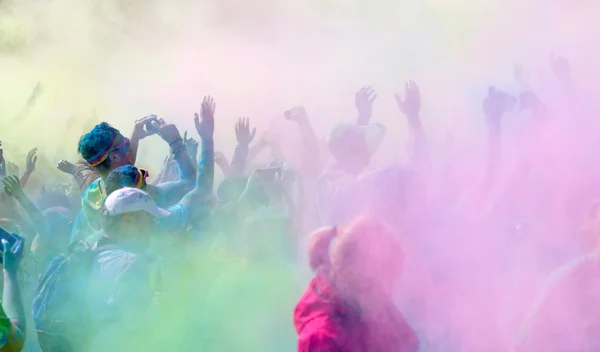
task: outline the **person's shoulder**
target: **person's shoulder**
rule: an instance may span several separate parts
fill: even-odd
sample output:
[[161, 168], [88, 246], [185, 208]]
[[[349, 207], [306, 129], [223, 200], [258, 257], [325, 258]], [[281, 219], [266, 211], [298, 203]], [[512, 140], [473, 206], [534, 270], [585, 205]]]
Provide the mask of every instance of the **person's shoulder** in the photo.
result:
[[296, 305], [294, 312], [294, 324], [299, 336], [299, 340], [304, 340], [307, 342], [321, 340], [326, 338], [336, 342], [339, 339], [344, 340], [345, 334], [345, 330], [340, 325], [344, 316], [346, 320], [352, 316], [348, 313], [344, 306], [340, 306], [334, 295], [332, 295], [331, 288], [325, 279], [318, 274], [311, 281], [306, 290]]
[[556, 269], [555, 271], [551, 273], [546, 282], [545, 286], [547, 290], [554, 288], [567, 280], [575, 277], [574, 275], [586, 272], [590, 270], [598, 269], [597, 264], [600, 257], [595, 254], [589, 254], [587, 255], [582, 255], [569, 261]]
[[105, 191], [101, 179], [98, 179], [89, 185], [82, 196], [82, 205], [83, 213], [87, 216], [89, 216], [90, 210], [96, 210], [100, 209], [103, 203], [105, 196]]
[[548, 329], [547, 325], [568, 323], [568, 318], [564, 313], [566, 308], [568, 310], [574, 299], [578, 301], [585, 298], [586, 286], [591, 285], [597, 275], [600, 268], [598, 259], [600, 259], [598, 254], [590, 254], [586, 255], [582, 255], [569, 261], [552, 272], [536, 295], [529, 311], [526, 315], [524, 321], [517, 334], [515, 345], [520, 348], [532, 344], [533, 336], [537, 336], [541, 330], [540, 326], [544, 326]]
[[99, 252], [96, 257], [96, 267], [98, 268], [100, 275], [118, 278], [135, 273], [146, 272], [146, 266], [142, 257], [134, 253], [121, 248], [110, 248]]
[[84, 192], [83, 196], [86, 197], [90, 192], [93, 193], [100, 190], [101, 188], [101, 178], [99, 178], [97, 179], [91, 183], [89, 185]]
[[336, 341], [334, 336], [330, 333], [326, 331], [320, 330], [310, 332], [312, 333], [308, 334], [300, 337], [298, 341], [298, 352], [312, 352], [316, 351], [321, 352], [341, 352], [342, 350], [340, 346]]

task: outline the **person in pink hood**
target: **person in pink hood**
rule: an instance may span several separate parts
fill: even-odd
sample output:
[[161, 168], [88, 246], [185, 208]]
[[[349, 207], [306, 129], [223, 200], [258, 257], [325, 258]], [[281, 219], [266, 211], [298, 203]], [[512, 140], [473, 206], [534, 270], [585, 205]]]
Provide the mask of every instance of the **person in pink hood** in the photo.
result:
[[306, 291], [300, 299], [294, 311], [294, 323], [298, 336], [298, 352], [368, 352], [373, 351], [416, 352], [419, 348], [419, 343], [416, 333], [406, 321], [393, 302], [394, 283], [400, 274], [402, 265], [402, 249], [387, 226], [377, 220], [369, 218], [361, 218], [341, 227], [319, 229], [312, 236], [309, 251], [309, 261], [315, 275]]

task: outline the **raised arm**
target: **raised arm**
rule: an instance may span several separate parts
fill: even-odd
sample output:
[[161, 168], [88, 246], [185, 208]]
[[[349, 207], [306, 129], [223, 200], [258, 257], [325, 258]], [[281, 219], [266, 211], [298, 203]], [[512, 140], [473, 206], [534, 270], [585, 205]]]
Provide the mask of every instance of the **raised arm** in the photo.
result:
[[373, 103], [377, 97], [374, 90], [369, 86], [361, 88], [358, 92], [355, 93], [355, 105], [357, 109], [358, 115], [357, 119], [356, 124], [360, 126], [368, 125], [372, 117]]
[[230, 168], [230, 176], [235, 177], [241, 177], [245, 174], [246, 170], [249, 153], [249, 146], [256, 136], [256, 128], [250, 130], [250, 119], [242, 116], [236, 123], [235, 128], [236, 138], [238, 143], [233, 156]]
[[284, 115], [286, 119], [295, 122], [298, 126], [302, 138], [303, 150], [304, 151], [302, 161], [302, 171], [316, 178], [322, 171], [320, 153], [317, 137], [311, 124], [304, 107], [299, 106], [291, 109], [285, 112]]
[[161, 206], [168, 206], [176, 203], [188, 192], [194, 187], [196, 175], [196, 170], [187, 151], [180, 134], [176, 126], [172, 124], [167, 124], [161, 119], [151, 122], [152, 126], [156, 129], [157, 133], [163, 140], [169, 144], [171, 152], [179, 167], [180, 171], [178, 180], [169, 182], [162, 183], [156, 186], [148, 186], [151, 191], [156, 202]]
[[191, 158], [193, 163], [194, 164], [198, 162], [198, 147], [199, 147], [198, 143], [195, 139], [187, 137], [187, 130], [184, 134], [183, 141], [187, 151]]
[[71, 196], [75, 197], [76, 196], [80, 198], [84, 190], [88, 187], [90, 183], [96, 180], [99, 176], [92, 170], [84, 168], [85, 163], [83, 163], [78, 167], [77, 165], [70, 162], [64, 159], [62, 159], [57, 165], [57, 169], [61, 171], [66, 174], [71, 175], [74, 179], [74, 184], [77, 187], [72, 187], [70, 191]]
[[20, 351], [24, 345], [26, 330], [26, 316], [23, 303], [21, 297], [21, 292], [17, 276], [18, 267], [23, 254], [24, 244], [24, 240], [21, 238], [15, 247], [11, 248], [7, 241], [3, 239], [1, 244], [4, 250], [3, 261], [4, 268], [3, 272], [4, 276], [4, 288], [2, 300], [2, 307], [10, 323], [8, 339], [4, 346], [0, 346], [0, 350], [5, 351]]
[[199, 205], [202, 205], [212, 197], [214, 178], [214, 116], [216, 105], [212, 97], [208, 96], [203, 99], [200, 115], [195, 114], [194, 119], [196, 129], [200, 137], [201, 141], [200, 159], [197, 170], [196, 183], [194, 189], [190, 192], [182, 199], [181, 203], [193, 211], [203, 208]]
[[428, 164], [429, 158], [429, 153], [428, 142], [420, 118], [421, 101], [419, 88], [414, 81], [409, 81], [405, 86], [405, 96], [404, 100], [400, 95], [396, 94], [395, 97], [397, 104], [407, 120], [410, 132], [410, 141], [409, 145], [410, 151], [410, 158], [412, 166], [418, 171]]
[[219, 167], [226, 178], [229, 177], [230, 173], [230, 163], [222, 152], [216, 151], [214, 156], [215, 160], [215, 162]]
[[6, 194], [7, 194], [16, 199], [27, 212], [32, 222], [37, 233], [43, 235], [48, 235], [48, 231], [45, 218], [36, 206], [24, 192], [17, 176], [12, 175], [7, 177], [2, 181]]
[[490, 214], [497, 205], [501, 203], [501, 199], [507, 195], [507, 192], [513, 189], [511, 182], [517, 179], [513, 177], [522, 171], [520, 166], [514, 171], [518, 173], [511, 174], [504, 182], [509, 182], [501, 186], [500, 194], [491, 194], [492, 188], [497, 181], [498, 176], [501, 165], [501, 119], [505, 112], [510, 111], [514, 106], [516, 99], [509, 95], [492, 87], [489, 87], [487, 96], [483, 102], [483, 110], [485, 115], [487, 127], [487, 152], [486, 163], [483, 178], [466, 192], [463, 196], [460, 202], [462, 207], [472, 206], [482, 211], [483, 214]]
[[37, 147], [36, 147], [29, 151], [26, 161], [26, 170], [20, 180], [20, 184], [24, 187], [25, 187], [31, 175], [35, 170], [37, 159]]
[[196, 129], [201, 139], [200, 159], [197, 170], [195, 190], [196, 189], [204, 193], [212, 193], [214, 180], [214, 116], [216, 105], [213, 98], [208, 96], [203, 99], [200, 116], [196, 113], [194, 118]]
[[152, 121], [157, 121], [157, 116], [153, 115], [149, 115], [135, 122], [133, 131], [130, 140], [130, 159], [133, 165], [135, 164], [139, 147], [139, 142], [143, 139], [157, 132], [152, 129], [151, 125]]

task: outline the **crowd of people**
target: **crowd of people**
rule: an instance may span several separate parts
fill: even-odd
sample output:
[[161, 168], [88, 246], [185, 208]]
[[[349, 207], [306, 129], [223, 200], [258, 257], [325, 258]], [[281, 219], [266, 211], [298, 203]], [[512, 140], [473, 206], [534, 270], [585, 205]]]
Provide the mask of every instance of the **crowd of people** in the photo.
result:
[[[480, 111], [487, 130], [482, 156], [456, 147], [457, 142], [449, 137], [439, 154], [432, 148], [421, 118], [421, 92], [415, 82], [407, 82], [404, 93], [395, 96], [399, 115], [404, 116], [409, 133], [407, 162], [381, 167], [371, 164], [388, 131], [372, 113], [378, 98], [373, 87], [362, 87], [355, 95], [357, 119], [341, 119], [323, 140], [303, 106], [294, 107], [282, 114], [302, 135], [296, 159], [282, 152], [279, 143], [286, 135], [258, 134], [249, 118], [240, 117], [231, 136], [238, 143], [230, 160], [215, 149], [214, 126], [221, 128], [214, 98], [205, 96], [194, 119], [197, 139], [183, 133], [174, 125], [153, 114], [136, 121], [129, 138], [107, 122], [100, 122], [80, 137], [76, 150], [82, 160], [60, 161], [56, 167], [70, 180], [66, 185], [30, 184], [30, 175], [49, 171], [38, 169], [36, 147], [29, 152], [22, 176], [17, 165], [4, 158], [3, 148], [14, 148], [0, 143], [0, 235], [2, 242], [3, 296], [0, 314], [0, 350], [57, 352], [100, 351], [258, 351], [347, 352], [418, 351], [600, 351], [599, 277], [600, 209], [595, 151], [600, 130], [571, 74], [570, 62], [560, 56], [550, 63], [562, 98], [546, 101], [529, 86], [522, 68], [515, 72], [521, 90], [513, 95], [490, 86]], [[157, 176], [152, 175], [136, 162], [141, 139], [160, 139], [171, 150]], [[529, 115], [515, 157], [503, 154], [503, 117], [516, 112]]]

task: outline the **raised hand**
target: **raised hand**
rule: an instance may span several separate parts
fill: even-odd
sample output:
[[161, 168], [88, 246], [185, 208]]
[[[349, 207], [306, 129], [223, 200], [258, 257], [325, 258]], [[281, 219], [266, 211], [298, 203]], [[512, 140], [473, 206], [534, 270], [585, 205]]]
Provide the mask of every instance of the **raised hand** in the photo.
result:
[[17, 198], [23, 195], [23, 189], [21, 185], [18, 177], [13, 175], [12, 175], [5, 177], [2, 181], [4, 187], [5, 193], [12, 197]]
[[404, 115], [410, 118], [418, 118], [419, 116], [421, 106], [420, 91], [418, 86], [414, 81], [410, 81], [405, 84], [405, 98], [403, 99], [399, 94], [395, 94], [395, 99], [398, 106]]
[[256, 135], [256, 128], [254, 128], [250, 132], [250, 122], [249, 118], [245, 117], [240, 117], [235, 126], [235, 130], [236, 138], [239, 144], [248, 146], [254, 139]]
[[308, 121], [308, 116], [303, 106], [296, 106], [291, 108], [291, 109], [284, 112], [284, 117], [288, 120], [293, 121], [299, 124], [300, 124], [304, 123]]
[[230, 170], [230, 166], [229, 162], [223, 153], [218, 151], [214, 153], [214, 158], [215, 162], [220, 168], [225, 176], [228, 176]]
[[374, 90], [369, 86], [361, 88], [358, 92], [355, 93], [355, 103], [358, 113], [358, 123], [362, 125], [368, 124], [372, 116], [373, 107], [373, 103], [377, 97]]
[[63, 172], [71, 175], [75, 175], [77, 172], [77, 166], [74, 164], [64, 159], [57, 164], [57, 169]]
[[6, 161], [6, 171], [8, 175], [14, 175], [18, 176], [20, 175], [20, 171], [19, 167], [15, 164], [11, 162]]
[[145, 117], [136, 121], [134, 125], [134, 129], [132, 135], [132, 139], [140, 140], [157, 133], [157, 129], [153, 128], [151, 123], [158, 120], [157, 115], [149, 115]]
[[198, 142], [192, 138], [187, 138], [187, 131], [184, 132], [183, 142], [189, 155], [195, 160], [197, 156], [198, 150]]
[[229, 164], [228, 160], [227, 159], [223, 153], [218, 151], [215, 151], [214, 155], [214, 159], [217, 164]]
[[29, 151], [26, 161], [26, 169], [25, 173], [27, 174], [31, 174], [35, 171], [37, 159], [37, 152], [38, 148], [36, 147]]
[[170, 144], [174, 143], [178, 140], [181, 140], [181, 135], [177, 128], [174, 124], [167, 124], [162, 118], [158, 118], [150, 121], [152, 127], [156, 134], [157, 134], [166, 142]]
[[216, 108], [216, 105], [213, 98], [210, 96], [205, 96], [201, 105], [200, 116], [196, 113], [194, 117], [195, 125], [197, 131], [200, 137], [204, 139], [208, 139], [213, 138], [214, 132], [214, 116]]

